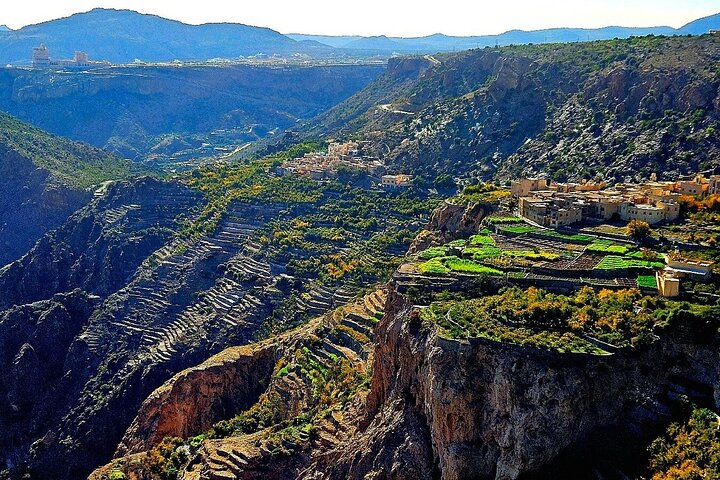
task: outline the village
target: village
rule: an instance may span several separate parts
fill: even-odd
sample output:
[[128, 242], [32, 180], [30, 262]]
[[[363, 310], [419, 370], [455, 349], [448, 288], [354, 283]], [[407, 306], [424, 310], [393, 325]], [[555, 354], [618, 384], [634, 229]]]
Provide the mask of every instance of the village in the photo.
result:
[[383, 188], [392, 190], [408, 188], [412, 186], [414, 178], [412, 175], [400, 174], [387, 174], [387, 169], [383, 161], [377, 158], [364, 154], [368, 142], [349, 141], [344, 143], [333, 142], [329, 144], [327, 153], [321, 152], [306, 153], [303, 157], [294, 158], [283, 162], [281, 166], [276, 169], [276, 173], [282, 176], [290, 174], [305, 176], [319, 181], [337, 179], [339, 173], [344, 169], [351, 171], [359, 171], [374, 179], [376, 184]]
[[649, 181], [636, 184], [618, 184], [610, 188], [605, 182], [559, 183], [552, 183], [545, 179], [533, 178], [520, 179], [512, 182], [511, 191], [514, 197], [518, 199], [519, 212], [522, 217], [541, 226], [556, 228], [589, 221], [605, 221], [613, 219], [626, 221], [637, 220], [646, 222], [651, 225], [675, 221], [680, 215], [679, 200], [681, 196], [713, 195], [720, 193], [720, 175], [713, 175], [707, 178], [702, 174], [697, 174], [693, 179], [672, 181], [659, 181], [654, 173]]

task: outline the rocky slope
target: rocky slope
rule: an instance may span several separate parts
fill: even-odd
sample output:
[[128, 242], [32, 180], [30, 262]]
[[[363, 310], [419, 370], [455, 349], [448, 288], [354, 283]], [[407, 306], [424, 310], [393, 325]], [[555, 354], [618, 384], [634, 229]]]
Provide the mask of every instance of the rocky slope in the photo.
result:
[[495, 177], [505, 179], [518, 174], [548, 173], [559, 179], [576, 179], [598, 175], [616, 179], [658, 171], [670, 176], [718, 166], [718, 80], [715, 66], [720, 58], [720, 39], [716, 34], [699, 37], [650, 37], [566, 45], [529, 46], [474, 50], [460, 53], [391, 60], [386, 74], [357, 94], [309, 124], [308, 135], [335, 135], [362, 132], [397, 168], [420, 173], [432, 180], [442, 171], [462, 176]]
[[20, 257], [45, 233], [61, 225], [72, 213], [92, 199], [92, 192], [88, 188], [101, 182], [124, 177], [129, 174], [128, 165], [107, 153], [91, 147], [55, 137], [4, 114], [0, 114], [0, 267]]
[[[0, 441], [0, 455], [11, 478], [80, 478], [109, 459], [146, 398], [169, 378], [229, 347], [247, 345], [277, 330], [284, 330], [353, 300], [358, 285], [333, 280], [330, 274], [343, 276], [352, 270], [354, 278], [375, 278], [377, 261], [371, 254], [390, 255], [382, 248], [397, 249], [415, 222], [411, 209], [402, 214], [389, 207], [391, 199], [363, 193], [340, 184], [328, 185], [272, 176], [263, 168], [243, 166], [210, 168], [184, 177], [185, 183], [146, 178], [110, 183], [57, 229], [43, 236], [26, 255], [0, 270], [0, 312], [41, 308], [46, 301], [76, 291], [93, 299], [90, 314], [72, 318], [67, 341], [45, 346], [61, 366], [38, 387], [52, 402], [32, 401], [24, 406], [27, 415], [8, 417], [3, 429], [11, 433]], [[335, 214], [342, 215], [361, 207], [365, 209], [385, 208], [385, 221], [350, 230], [332, 229]], [[218, 413], [193, 419], [199, 408], [187, 410], [188, 426], [176, 434], [183, 435], [248, 404], [222, 400], [211, 405]], [[31, 338], [30, 322], [19, 325], [0, 318], [0, 336]], [[4, 366], [30, 354], [23, 342], [9, 346]], [[319, 258], [339, 259], [344, 255], [343, 271], [332, 271], [325, 265], [314, 268]], [[263, 189], [248, 189], [243, 182], [254, 187], [258, 181], [282, 190], [284, 195], [259, 196]], [[218, 197], [206, 196], [209, 186], [202, 181], [217, 182], [223, 187]], [[3, 379], [3, 390], [17, 391], [20, 380], [10, 377]], [[397, 230], [403, 235], [397, 240], [382, 237]], [[333, 234], [332, 243], [313, 236]], [[255, 172], [244, 179], [228, 175]], [[37, 330], [53, 327], [39, 320]], [[8, 397], [6, 408], [12, 410], [14, 397]], [[345, 346], [324, 354], [329, 359]], [[220, 375], [217, 382], [231, 382]], [[293, 241], [282, 240], [292, 233]]]
[[[180, 373], [152, 394], [143, 404], [117, 450], [117, 460], [93, 473], [89, 478], [100, 479], [115, 471], [124, 471], [129, 477], [150, 478], [158, 469], [167, 472], [182, 469], [182, 478], [287, 478], [300, 475], [311, 459], [348, 438], [357, 430], [356, 420], [363, 405], [367, 387], [363, 384], [372, 360], [373, 344], [368, 336], [383, 311], [385, 293], [377, 290], [359, 300], [278, 337], [252, 346], [229, 349], [197, 366]], [[167, 451], [159, 465], [157, 460], [168, 437], [191, 437], [206, 433], [185, 447], [193, 452], [192, 459], [187, 455], [180, 465], [174, 464]]]

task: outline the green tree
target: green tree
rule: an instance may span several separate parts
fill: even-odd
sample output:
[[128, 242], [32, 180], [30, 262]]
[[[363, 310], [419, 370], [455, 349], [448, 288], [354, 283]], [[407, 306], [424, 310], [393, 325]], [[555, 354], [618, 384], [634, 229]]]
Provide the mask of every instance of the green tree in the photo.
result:
[[645, 239], [650, 236], [652, 230], [650, 226], [647, 222], [639, 220], [631, 220], [627, 225], [626, 230], [628, 235], [632, 237], [637, 240], [641, 241]]

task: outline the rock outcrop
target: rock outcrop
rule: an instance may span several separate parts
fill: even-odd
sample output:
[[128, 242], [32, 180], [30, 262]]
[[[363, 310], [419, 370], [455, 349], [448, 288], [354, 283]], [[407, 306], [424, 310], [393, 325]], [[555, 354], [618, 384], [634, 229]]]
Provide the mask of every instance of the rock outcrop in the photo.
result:
[[478, 232], [482, 220], [495, 209], [490, 203], [453, 204], [445, 201], [441, 206], [434, 211], [426, 228], [419, 233], [409, 250], [411, 254], [421, 251], [431, 245], [439, 245], [455, 239], [468, 236]]
[[683, 394], [700, 403], [720, 405], [720, 374], [717, 333], [686, 324], [645, 350], [606, 357], [556, 354], [480, 340], [465, 342], [445, 340], [418, 319], [415, 310], [399, 296], [393, 298], [386, 317], [377, 330], [372, 389], [368, 398], [367, 425], [358, 435], [308, 470], [319, 476], [309, 475], [305, 478], [433, 478], [454, 479], [582, 478], [594, 469], [602, 472], [635, 467], [644, 446], [669, 418], [674, 399]]
[[228, 349], [210, 358], [198, 366], [184, 371], [172, 378], [145, 400], [137, 416], [127, 431], [116, 453], [119, 456], [146, 451], [161, 442], [165, 436], [187, 438], [209, 430], [213, 424], [248, 408], [255, 403], [267, 387], [277, 360], [278, 343], [264, 342], [258, 344]]

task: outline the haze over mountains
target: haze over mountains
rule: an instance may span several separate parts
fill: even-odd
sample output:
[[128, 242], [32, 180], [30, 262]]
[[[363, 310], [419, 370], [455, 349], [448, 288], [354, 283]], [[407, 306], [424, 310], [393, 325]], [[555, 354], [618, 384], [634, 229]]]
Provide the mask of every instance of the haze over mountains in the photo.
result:
[[649, 35], [667, 35], [702, 34], [720, 27], [720, 14], [697, 20], [677, 29], [665, 26], [641, 28], [611, 26], [597, 29], [561, 28], [533, 31], [512, 30], [499, 35], [456, 37], [439, 34], [416, 38], [305, 35], [301, 34], [283, 35], [271, 29], [231, 23], [191, 25], [153, 15], [142, 14], [129, 10], [95, 9], [87, 12], [14, 30], [0, 26], [0, 63], [17, 65], [29, 64], [31, 48], [41, 43], [48, 44], [53, 58], [70, 58], [77, 49], [88, 52], [92, 58], [117, 63], [130, 63], [138, 59], [145, 61], [202, 60], [217, 58], [233, 59], [261, 54], [286, 56], [300, 54], [321, 57], [344, 55], [359, 56], [375, 55], [388, 56], [397, 53], [431, 53], [500, 45], [588, 41]]
[[488, 35], [461, 37], [450, 36], [440, 33], [423, 37], [398, 37], [376, 36], [372, 37], [352, 36], [336, 36], [289, 34], [289, 37], [299, 41], [308, 40], [319, 42], [333, 47], [352, 50], [368, 50], [403, 53], [417, 52], [422, 53], [459, 50], [499, 45], [539, 43], [560, 43], [603, 40], [615, 38], [627, 38], [633, 36], [660, 35], [697, 35], [706, 33], [720, 27], [720, 13], [696, 20], [676, 29], [668, 26], [646, 27], [633, 27], [611, 26], [594, 29], [572, 28], [555, 28], [531, 31], [513, 30], [497, 35]]

